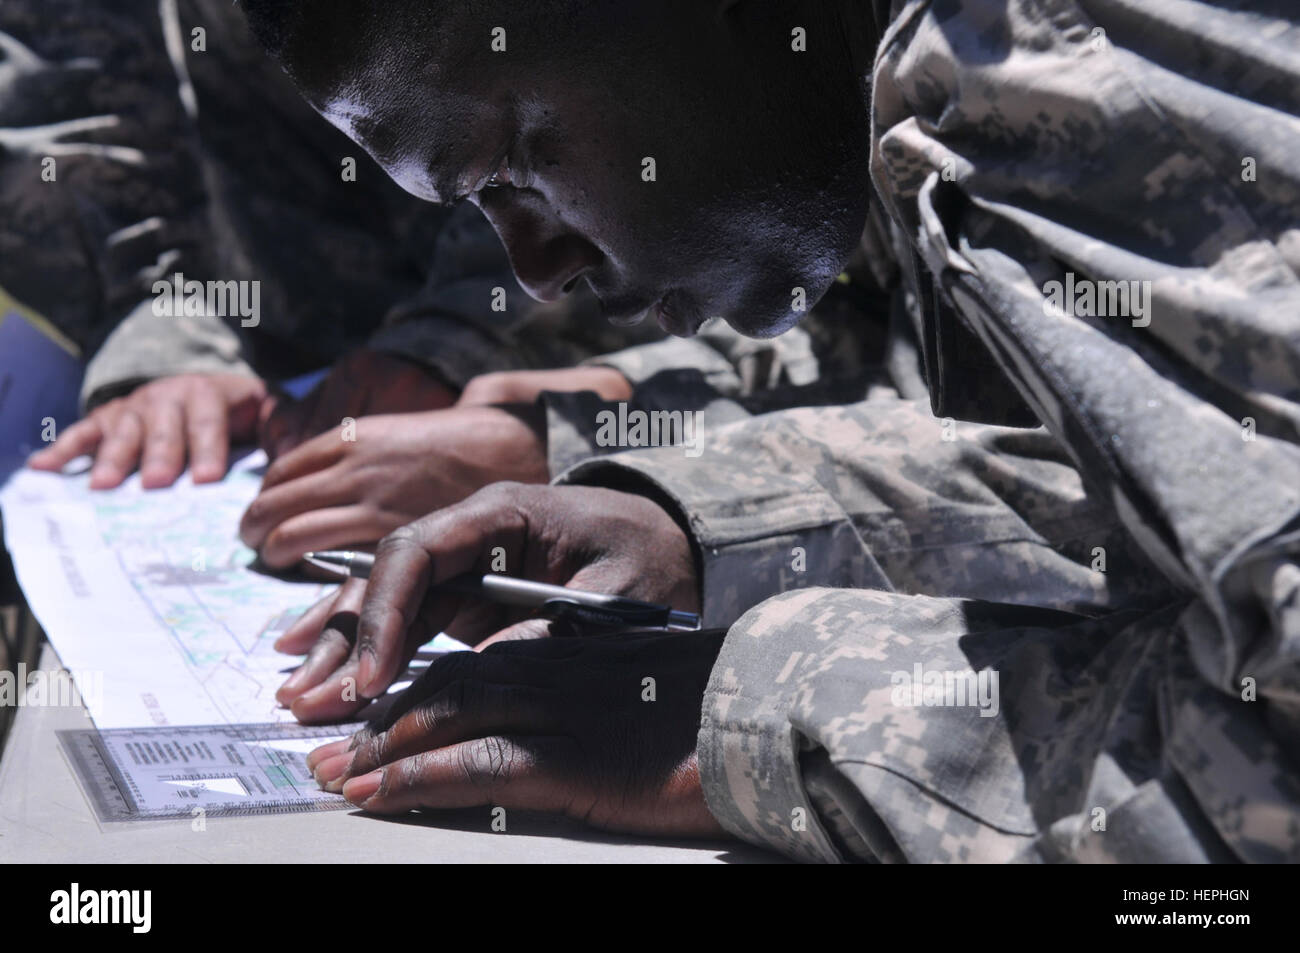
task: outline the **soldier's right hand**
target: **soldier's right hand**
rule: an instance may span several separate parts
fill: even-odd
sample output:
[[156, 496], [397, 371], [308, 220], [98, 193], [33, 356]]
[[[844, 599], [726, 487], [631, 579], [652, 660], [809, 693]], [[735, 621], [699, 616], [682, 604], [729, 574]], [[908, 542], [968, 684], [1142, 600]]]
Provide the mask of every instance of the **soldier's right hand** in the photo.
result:
[[88, 454], [95, 456], [89, 485], [93, 489], [115, 488], [138, 467], [144, 488], [169, 487], [184, 470], [188, 460], [195, 483], [214, 482], [224, 478], [231, 442], [251, 442], [256, 436], [259, 416], [269, 409], [269, 392], [264, 382], [255, 377], [233, 374], [184, 374], [155, 380], [138, 387], [128, 395], [103, 403], [61, 434], [53, 445], [29, 457], [28, 465], [38, 470], [59, 470], [74, 458]]
[[549, 635], [548, 624], [524, 611], [431, 589], [436, 584], [466, 572], [482, 574], [501, 569], [508, 575], [696, 611], [700, 600], [691, 539], [666, 510], [648, 497], [597, 487], [497, 483], [389, 534], [380, 542], [370, 577], [364, 584], [352, 579], [337, 595], [309, 611], [276, 643], [279, 651], [309, 653], [304, 665], [276, 696], [303, 722], [331, 721], [348, 717], [385, 692], [421, 646], [442, 630], [481, 649], [495, 642]]

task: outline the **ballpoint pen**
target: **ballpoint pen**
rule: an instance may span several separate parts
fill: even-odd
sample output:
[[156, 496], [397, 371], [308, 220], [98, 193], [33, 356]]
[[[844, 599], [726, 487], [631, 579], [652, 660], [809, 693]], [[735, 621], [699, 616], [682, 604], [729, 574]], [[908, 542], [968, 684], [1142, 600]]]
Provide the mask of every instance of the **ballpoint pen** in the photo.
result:
[[[698, 614], [673, 609], [669, 606], [638, 601], [618, 596], [590, 592], [491, 573], [482, 575], [465, 574], [435, 585], [436, 589], [482, 597], [499, 603], [540, 610], [550, 618], [564, 618], [574, 622], [612, 626], [657, 627], [678, 630], [695, 630], [701, 628]], [[312, 565], [356, 578], [368, 578], [374, 563], [374, 555], [349, 551], [306, 552], [304, 559]]]

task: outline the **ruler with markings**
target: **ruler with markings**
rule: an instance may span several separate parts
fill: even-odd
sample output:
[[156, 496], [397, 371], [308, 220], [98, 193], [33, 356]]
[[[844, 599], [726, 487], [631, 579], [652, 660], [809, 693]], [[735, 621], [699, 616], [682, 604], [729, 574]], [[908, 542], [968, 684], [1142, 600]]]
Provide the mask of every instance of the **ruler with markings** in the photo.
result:
[[342, 809], [350, 807], [340, 796], [321, 792], [305, 766], [306, 755], [314, 748], [348, 736], [362, 725], [306, 726], [291, 723], [58, 731], [60, 744], [90, 805], [101, 823], [205, 817], [251, 816]]

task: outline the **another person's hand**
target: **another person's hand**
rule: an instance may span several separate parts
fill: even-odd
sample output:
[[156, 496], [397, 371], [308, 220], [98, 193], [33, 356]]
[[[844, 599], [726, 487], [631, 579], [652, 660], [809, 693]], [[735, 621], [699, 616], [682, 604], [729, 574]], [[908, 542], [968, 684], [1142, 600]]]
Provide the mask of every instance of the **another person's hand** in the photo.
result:
[[603, 488], [498, 483], [387, 535], [380, 544], [369, 580], [363, 584], [355, 580], [305, 614], [278, 641], [276, 648], [293, 654], [310, 651], [307, 661], [276, 694], [301, 722], [331, 721], [349, 717], [386, 691], [421, 646], [442, 630], [468, 643], [480, 645], [547, 635], [547, 623], [512, 608], [430, 590], [430, 586], [466, 572], [483, 574], [498, 568], [513, 576], [698, 611], [699, 600], [692, 541], [668, 512], [647, 497]]
[[367, 811], [390, 814], [418, 809], [482, 806], [561, 813], [602, 829], [651, 835], [720, 836], [724, 833], [705, 805], [695, 751], [703, 695], [723, 637], [719, 631], [534, 640], [495, 644], [482, 653], [454, 653], [436, 660], [379, 721], [353, 738], [316, 749], [307, 759], [318, 783]]
[[261, 379], [237, 374], [187, 374], [158, 379], [142, 385], [126, 396], [103, 403], [63, 433], [52, 445], [29, 458], [28, 465], [39, 470], [59, 470], [78, 455], [94, 454], [89, 487], [101, 490], [117, 486], [138, 467], [144, 488], [169, 487], [184, 470], [188, 459], [195, 483], [215, 482], [225, 476], [231, 443], [248, 442], [255, 438], [259, 417], [269, 409], [268, 389]]
[[260, 444], [274, 460], [310, 438], [340, 426], [344, 419], [372, 415], [433, 410], [452, 406], [457, 395], [422, 366], [402, 357], [361, 348], [335, 363], [325, 378], [300, 401], [281, 398], [261, 427]]
[[432, 511], [459, 501], [485, 485], [502, 479], [544, 484], [549, 476], [542, 412], [533, 408], [466, 407], [415, 413], [366, 417], [311, 439], [276, 460], [268, 467], [261, 490], [241, 519], [240, 536], [270, 567], [290, 567], [307, 551], [374, 543], [396, 528]]
[[511, 371], [494, 372], [477, 376], [467, 383], [458, 401], [458, 406], [532, 403], [544, 391], [561, 392], [593, 391], [606, 401], [629, 400], [634, 390], [629, 382], [617, 369], [601, 366], [584, 366], [564, 369]]

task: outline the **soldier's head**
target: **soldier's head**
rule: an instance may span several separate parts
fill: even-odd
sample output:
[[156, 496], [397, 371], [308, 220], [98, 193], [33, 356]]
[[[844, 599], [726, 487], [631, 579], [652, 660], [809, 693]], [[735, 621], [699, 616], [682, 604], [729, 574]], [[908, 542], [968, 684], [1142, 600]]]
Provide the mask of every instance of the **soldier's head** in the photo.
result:
[[775, 335], [797, 321], [800, 288], [810, 307], [838, 274], [859, 238], [868, 204], [868, 122], [862, 73], [870, 59], [869, 36], [853, 19], [864, 4], [847, 0], [527, 0], [241, 0], [254, 31], [322, 114], [361, 145], [409, 192], [434, 202], [469, 199], [479, 205], [500, 234], [521, 284], [537, 298], [552, 300], [585, 279], [615, 321], [650, 310], [669, 331], [687, 335], [715, 314], [750, 336]]

